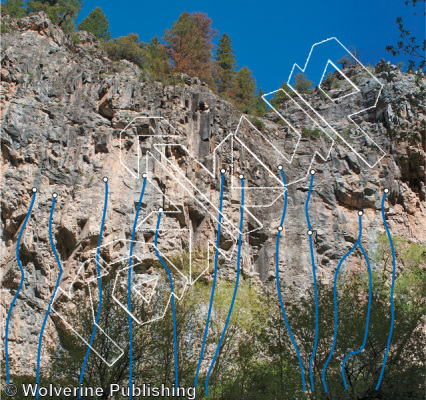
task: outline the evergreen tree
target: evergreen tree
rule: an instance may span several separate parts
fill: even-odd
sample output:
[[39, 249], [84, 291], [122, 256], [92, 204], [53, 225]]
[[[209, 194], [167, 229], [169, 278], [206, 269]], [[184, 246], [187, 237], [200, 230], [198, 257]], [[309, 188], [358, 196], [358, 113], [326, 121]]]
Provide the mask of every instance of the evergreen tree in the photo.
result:
[[78, 29], [86, 31], [91, 33], [99, 39], [104, 40], [110, 40], [111, 35], [108, 30], [109, 26], [108, 20], [100, 7], [96, 7], [86, 18], [82, 20], [82, 22], [78, 25]]
[[3, 3], [1, 3], [2, 7], [1, 7], [4, 14], [7, 14], [14, 18], [20, 18], [24, 17], [27, 13], [25, 7], [25, 1], [23, 0], [7, 0]]
[[294, 84], [294, 88], [297, 92], [302, 93], [309, 93], [312, 91], [312, 87], [315, 83], [309, 80], [308, 81], [306, 74], [298, 73], [295, 75]]
[[211, 68], [212, 48], [209, 31], [211, 20], [205, 21], [197, 12], [195, 20], [191, 17], [189, 13], [185, 12], [180, 15], [178, 20], [174, 22], [172, 28], [165, 31], [164, 36], [164, 40], [173, 71], [185, 73], [193, 76], [197, 76], [209, 83], [212, 82]]
[[255, 114], [260, 117], [261, 117], [268, 111], [266, 102], [264, 101], [262, 97], [264, 94], [262, 88], [260, 88], [256, 97]]
[[33, 12], [44, 11], [52, 22], [59, 25], [65, 33], [69, 33], [75, 30], [74, 22], [83, 5], [83, 0], [28, 0], [27, 7], [28, 12]]
[[211, 28], [212, 20], [206, 13], [200, 12], [194, 12], [189, 15], [199, 30], [200, 30], [203, 37], [206, 42], [207, 46], [212, 50], [212, 45], [211, 40], [218, 36], [218, 30]]
[[162, 45], [157, 35], [150, 42], [150, 43], [144, 46], [148, 54], [148, 69], [150, 74], [154, 80], [158, 80], [163, 81], [169, 76], [170, 72], [170, 65], [168, 61], [166, 49], [164, 45]]
[[142, 68], [146, 66], [148, 57], [147, 52], [140, 43], [138, 35], [133, 33], [122, 37], [116, 38], [104, 43], [104, 49], [113, 60], [120, 60], [124, 59], [132, 62]]
[[215, 69], [215, 78], [219, 94], [231, 94], [233, 84], [233, 80], [235, 73], [236, 66], [236, 62], [231, 40], [225, 32], [220, 38], [218, 47], [216, 52]]
[[275, 107], [277, 107], [288, 100], [288, 96], [285, 93], [289, 94], [292, 97], [296, 95], [294, 91], [291, 90], [285, 81], [284, 81], [280, 88], [281, 90], [277, 91], [274, 95], [271, 100], [271, 104]]
[[256, 82], [253, 76], [251, 71], [245, 66], [236, 72], [234, 81], [235, 85], [235, 97], [234, 97], [236, 105], [239, 110], [244, 113], [252, 113], [255, 107], [256, 101], [256, 97], [255, 93], [256, 89]]

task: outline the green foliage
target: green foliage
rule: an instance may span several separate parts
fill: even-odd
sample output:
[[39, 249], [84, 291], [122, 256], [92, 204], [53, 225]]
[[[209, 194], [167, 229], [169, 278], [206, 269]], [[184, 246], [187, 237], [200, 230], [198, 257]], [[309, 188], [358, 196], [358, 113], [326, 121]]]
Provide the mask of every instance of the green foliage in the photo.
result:
[[[111, 59], [116, 60], [127, 60], [136, 64], [142, 69], [140, 80], [142, 81], [153, 80], [160, 81], [166, 84], [172, 84], [172, 78], [170, 65], [165, 47], [156, 36], [147, 44], [139, 41], [139, 36], [136, 34], [129, 34], [129, 35], [117, 38], [103, 43], [103, 47]], [[111, 71], [115, 73], [120, 71]]]
[[355, 60], [351, 57], [349, 55], [345, 55], [336, 62], [342, 66], [342, 68], [346, 68], [351, 65], [353, 65], [355, 64]]
[[[353, 75], [355, 76], [348, 78], [354, 83], [356, 84], [354, 85], [358, 85], [361, 84], [362, 80], [362, 79], [360, 75]], [[340, 83], [338, 82], [336, 87], [340, 87]]]
[[295, 75], [294, 84], [294, 89], [299, 93], [303, 94], [303, 93], [307, 94], [312, 92], [312, 87], [315, 83], [309, 80], [308, 81], [306, 74], [298, 73]]
[[233, 80], [235, 75], [236, 63], [234, 52], [232, 46], [232, 42], [228, 35], [225, 33], [220, 37], [218, 47], [216, 52], [215, 69], [215, 74], [214, 72], [217, 88], [219, 94], [224, 94], [229, 96], [233, 96]]
[[4, 34], [9, 33], [10, 31], [10, 30], [5, 24], [1, 23], [1, 33]]
[[336, 77], [330, 72], [329, 72], [326, 77], [323, 81], [321, 85], [324, 89], [329, 90], [336, 88], [338, 88], [340, 85]]
[[249, 117], [250, 120], [256, 128], [260, 131], [264, 129], [265, 127], [265, 126], [264, 122], [259, 119], [255, 117]]
[[264, 94], [263, 90], [260, 88], [256, 96], [256, 102], [254, 112], [255, 115], [260, 117], [264, 116], [267, 112], [268, 110], [266, 102], [264, 101], [262, 97]]
[[[396, 258], [401, 262], [404, 267], [403, 273], [398, 277], [395, 288], [396, 293], [401, 302], [401, 306], [415, 312], [420, 313], [424, 310], [425, 304], [426, 288], [424, 284], [426, 277], [426, 246], [418, 243], [410, 243], [406, 238], [395, 235], [392, 236]], [[384, 233], [378, 237], [379, 246], [374, 258], [376, 262], [380, 267], [378, 275], [378, 279], [384, 280], [386, 276], [390, 271], [392, 267], [391, 250], [387, 235]]]
[[289, 100], [289, 96], [293, 97], [298, 95], [293, 91], [290, 88], [285, 81], [284, 81], [280, 88], [274, 95], [271, 100], [271, 104], [275, 107], [280, 107], [278, 106], [282, 104]]
[[1, 3], [1, 9], [4, 14], [7, 14], [14, 18], [20, 18], [25, 17], [27, 13], [25, 7], [25, 0], [5, 0], [7, 1]]
[[235, 79], [235, 96], [234, 98], [236, 106], [241, 112], [250, 114], [254, 110], [256, 103], [256, 97], [255, 93], [256, 89], [256, 82], [253, 76], [251, 71], [245, 66], [236, 72]]
[[232, 42], [228, 35], [225, 33], [220, 37], [218, 47], [216, 53], [216, 61], [219, 66], [224, 70], [235, 71], [236, 67], [236, 62], [233, 48], [232, 47]]
[[147, 53], [139, 41], [139, 36], [133, 33], [126, 36], [120, 37], [104, 43], [103, 45], [105, 50], [111, 59], [116, 60], [120, 60], [124, 59], [134, 63], [142, 68], [147, 64], [148, 57]]
[[64, 32], [69, 33], [75, 30], [74, 22], [83, 5], [83, 0], [29, 0], [27, 4], [27, 10], [31, 13], [33, 12], [44, 11], [52, 22], [60, 26]]
[[311, 130], [306, 128], [302, 128], [302, 135], [306, 137], [308, 137], [314, 140], [316, 140], [320, 138], [321, 134], [321, 130], [317, 128], [315, 128]]
[[[426, 38], [422, 41], [418, 42], [416, 37], [415, 37], [409, 33], [401, 16], [396, 19], [399, 32], [399, 40], [396, 45], [387, 45], [385, 50], [389, 52], [394, 56], [398, 55], [402, 53], [406, 55], [410, 56], [408, 69], [413, 70], [417, 68], [424, 69], [426, 64]], [[406, 6], [410, 4], [415, 8], [419, 2], [420, 8], [413, 13], [421, 18], [426, 16], [426, 0], [404, 0]]]
[[[363, 340], [368, 298], [368, 276], [366, 271], [348, 270], [350, 263], [344, 263], [337, 284], [339, 326], [335, 351], [327, 370], [326, 379], [330, 395], [325, 395], [321, 379], [322, 369], [331, 349], [334, 326], [334, 302], [333, 285], [318, 282], [319, 304], [319, 333], [318, 347], [314, 362], [315, 392], [303, 393], [298, 363], [275, 292], [267, 293], [247, 280], [240, 280], [233, 312], [224, 341], [210, 379], [210, 399], [317, 399], [334, 398], [343, 400], [372, 398], [393, 400], [406, 399], [421, 400], [425, 389], [423, 364], [425, 339], [422, 320], [425, 310], [426, 247], [397, 236], [393, 237], [398, 264], [394, 295], [395, 325], [383, 380], [379, 390], [375, 390], [382, 364], [390, 327], [390, 279], [392, 267], [389, 242], [385, 234], [379, 236], [377, 249], [369, 256], [374, 269], [372, 303], [368, 339], [364, 351], [349, 360], [345, 369], [349, 390], [345, 390], [342, 383], [341, 366], [343, 356], [359, 347]], [[172, 316], [170, 306], [162, 320], [144, 325], [133, 324], [133, 376], [143, 376], [145, 384], [170, 386], [174, 383], [173, 338]], [[176, 301], [176, 317], [178, 333], [179, 376], [181, 386], [192, 386], [199, 355], [211, 290], [211, 280], [203, 279], [188, 288], [182, 300]], [[128, 315], [112, 298], [112, 281], [108, 282], [106, 276], [103, 280], [103, 304], [100, 325], [125, 350], [123, 355], [110, 369], [97, 357], [90, 357], [86, 367], [85, 386], [108, 387], [111, 383], [126, 384], [128, 377]], [[72, 336], [59, 331], [60, 343], [52, 354], [50, 376], [42, 376], [42, 381], [54, 381], [66, 385], [77, 385], [76, 381], [86, 347]], [[293, 302], [285, 301], [286, 313], [303, 359], [304, 366], [308, 365], [314, 339], [314, 297], [312, 287], [302, 298]], [[205, 358], [211, 360], [211, 352], [215, 350], [225, 322], [234, 290], [234, 282], [219, 280], [216, 287], [212, 317], [207, 338]], [[134, 307], [146, 321], [154, 308], [161, 308], [168, 300], [167, 277], [160, 264], [152, 266], [162, 273], [158, 285], [159, 303], [152, 307], [143, 302]], [[89, 333], [93, 325], [93, 317], [87, 307], [80, 307], [70, 316], [81, 321], [73, 325]], [[189, 252], [170, 257], [179, 270], [187, 274], [189, 270]], [[106, 358], [111, 350], [103, 335], [96, 335], [94, 345]], [[201, 369], [197, 398], [205, 400], [204, 383], [206, 371]], [[199, 271], [205, 270], [205, 252], [200, 250], [197, 257], [200, 261]], [[115, 295], [127, 300], [127, 294], [125, 290]], [[282, 293], [289, 293], [288, 289], [282, 281]], [[180, 276], [174, 271], [174, 280]]]
[[72, 34], [71, 35], [71, 39], [73, 42], [73, 43], [77, 45], [81, 43], [80, 37], [75, 33], [74, 33]]
[[158, 36], [155, 36], [145, 47], [148, 57], [148, 70], [152, 78], [160, 81], [165, 82], [170, 75], [171, 70], [166, 51], [165, 46], [160, 43]]
[[339, 129], [338, 132], [342, 138], [348, 142], [353, 143], [354, 140], [353, 139], [351, 135], [352, 134], [351, 130], [356, 129], [356, 126], [352, 124], [348, 124], [350, 125], [344, 127], [343, 129]]
[[212, 48], [211, 39], [214, 33], [210, 26], [212, 21], [206, 14], [198, 13], [190, 14], [184, 11], [175, 22], [172, 27], [164, 32], [164, 41], [173, 72], [185, 73], [191, 76], [198, 76], [209, 84], [213, 84], [213, 80], [211, 72], [212, 64]]
[[107, 18], [100, 7], [96, 7], [86, 18], [82, 20], [82, 22], [78, 25], [78, 29], [86, 31], [91, 33], [99, 39], [104, 40], [109, 40], [111, 36], [108, 30], [109, 26], [109, 23]]

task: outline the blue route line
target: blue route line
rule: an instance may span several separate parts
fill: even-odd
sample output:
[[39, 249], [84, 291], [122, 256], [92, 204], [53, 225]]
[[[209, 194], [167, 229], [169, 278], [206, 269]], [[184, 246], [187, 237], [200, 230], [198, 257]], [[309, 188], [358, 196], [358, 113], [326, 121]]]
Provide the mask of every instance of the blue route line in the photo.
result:
[[52, 231], [52, 222], [55, 204], [57, 195], [54, 193], [53, 197], [50, 215], [49, 222], [49, 235], [51, 247], [55, 257], [57, 263], [59, 268], [59, 273], [57, 279], [55, 288], [44, 319], [41, 330], [39, 339], [37, 359], [36, 385], [37, 389], [36, 394], [36, 398], [39, 399], [39, 393], [38, 388], [39, 384], [40, 364], [41, 352], [43, 336], [46, 323], [49, 316], [50, 312], [60, 281], [62, 274], [62, 269], [61, 262], [59, 257], [53, 240]]
[[227, 327], [231, 316], [237, 292], [240, 274], [240, 263], [241, 255], [242, 235], [243, 226], [244, 206], [244, 181], [243, 176], [240, 176], [241, 182], [241, 209], [239, 233], [238, 251], [237, 272], [236, 282], [232, 300], [231, 304], [225, 324], [220, 340], [211, 364], [206, 377], [205, 386], [206, 396], [208, 396], [208, 381], [216, 360], [225, 336]]
[[201, 365], [206, 341], [208, 332], [209, 324], [214, 296], [217, 274], [217, 266], [218, 258], [221, 227], [222, 212], [223, 200], [224, 176], [224, 172], [222, 172], [221, 181], [220, 199], [219, 212], [218, 227], [216, 245], [214, 267], [214, 273], [213, 282], [210, 301], [207, 318], [203, 340], [198, 364], [195, 379], [194, 387], [197, 388], [198, 378], [199, 372]]
[[284, 173], [281, 169], [281, 174], [285, 189], [284, 209], [283, 210], [280, 226], [277, 236], [276, 249], [276, 279], [278, 295], [284, 321], [288, 331], [291, 340], [295, 349], [299, 363], [302, 379], [303, 391], [306, 391], [305, 377], [303, 367], [301, 356], [297, 345], [291, 331], [287, 318], [282, 298], [279, 277], [279, 247], [280, 237], [284, 223], [286, 212], [287, 205], [288, 195], [285, 177]]
[[176, 319], [175, 310], [174, 293], [172, 277], [170, 272], [167, 266], [164, 262], [158, 251], [157, 244], [159, 229], [160, 224], [162, 215], [162, 210], [160, 210], [158, 218], [154, 244], [155, 252], [159, 260], [165, 269], [168, 274], [171, 292], [172, 311], [173, 317], [174, 341], [174, 347], [175, 369], [175, 386], [177, 387], [179, 386], [178, 379], [178, 361], [177, 342]]
[[359, 350], [354, 351], [347, 354], [344, 358], [341, 368], [342, 377], [344, 382], [345, 390], [348, 390], [344, 369], [346, 363], [349, 358], [353, 355], [358, 354], [362, 352], [365, 346], [367, 340], [370, 315], [371, 304], [372, 292], [372, 283], [371, 268], [369, 263], [368, 258], [362, 245], [359, 243], [359, 247], [366, 261], [368, 270], [369, 278], [369, 298], [368, 302], [367, 315], [365, 329], [363, 342]]
[[130, 337], [129, 341], [129, 398], [132, 398], [132, 388], [133, 354], [133, 336], [132, 327], [131, 304], [131, 279], [132, 265], [133, 251], [134, 241], [137, 224], [137, 222], [146, 185], [146, 177], [144, 177], [143, 186], [138, 204], [133, 227], [132, 233], [132, 237], [130, 247], [129, 267], [128, 276], [128, 307], [129, 333]]
[[359, 215], [359, 235], [357, 240], [353, 247], [345, 254], [339, 263], [335, 273], [333, 290], [334, 300], [334, 334], [332, 346], [330, 353], [327, 359], [323, 368], [322, 375], [322, 380], [324, 388], [326, 393], [328, 393], [328, 390], [325, 378], [326, 369], [333, 355], [337, 339], [338, 320], [337, 303], [337, 286], [336, 288], [338, 275], [341, 266], [345, 260], [356, 248], [360, 243], [361, 238], [362, 234], [362, 224], [361, 215]]
[[314, 285], [315, 307], [315, 329], [314, 346], [312, 354], [309, 361], [309, 372], [310, 376], [311, 390], [314, 391], [314, 382], [313, 375], [312, 366], [315, 356], [317, 348], [318, 338], [318, 318], [319, 320], [318, 311], [318, 296], [317, 289], [316, 272], [314, 255], [312, 233], [311, 226], [308, 211], [308, 206], [312, 190], [313, 183], [315, 174], [315, 170], [311, 170], [311, 178], [310, 183], [309, 190], [305, 207], [305, 212], [309, 231], [308, 232], [310, 247], [310, 251], [312, 267]]
[[[105, 195], [103, 215], [96, 254], [96, 262], [98, 279], [99, 291], [99, 301], [97, 313], [89, 344], [84, 361], [82, 367], [80, 375], [80, 379], [79, 384], [82, 385], [83, 381], [85, 367], [89, 357], [91, 349], [93, 343], [97, 328], [100, 317], [102, 302], [102, 284], [100, 275], [100, 271], [99, 256], [105, 220], [107, 208], [108, 196], [108, 179], [104, 177], [105, 187]], [[81, 390], [79, 390], [79, 400], [81, 397]]]
[[32, 211], [36, 196], [36, 190], [37, 189], [33, 188], [33, 193], [31, 202], [30, 206], [19, 235], [16, 247], [16, 256], [19, 268], [20, 268], [21, 276], [20, 284], [16, 293], [12, 301], [8, 314], [6, 323], [5, 340], [5, 348], [6, 368], [7, 384], [11, 383], [10, 382], [9, 368], [8, 349], [8, 335], [10, 319], [13, 308], [20, 291], [23, 285], [24, 279], [24, 272], [19, 256], [19, 252], [21, 239], [27, 223]]
[[394, 291], [396, 263], [395, 252], [391, 235], [389, 231], [384, 212], [384, 204], [386, 196], [388, 189], [386, 189], [382, 199], [382, 217], [387, 234], [390, 243], [392, 255], [393, 268], [392, 275], [392, 280], [390, 297], [391, 317], [391, 324], [387, 344], [386, 348], [383, 362], [380, 375], [378, 382], [374, 390], [378, 390], [382, 380], [386, 363], [387, 358], [392, 336], [394, 324], [394, 312], [393, 295]]

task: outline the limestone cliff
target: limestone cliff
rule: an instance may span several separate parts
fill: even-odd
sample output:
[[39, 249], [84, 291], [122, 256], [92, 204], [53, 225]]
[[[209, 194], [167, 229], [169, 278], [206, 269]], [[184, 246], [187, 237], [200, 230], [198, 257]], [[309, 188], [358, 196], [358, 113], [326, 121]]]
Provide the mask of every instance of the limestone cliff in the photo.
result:
[[[53, 220], [54, 239], [64, 267], [61, 287], [66, 290], [76, 276], [80, 265], [94, 256], [99, 235], [104, 197], [103, 177], [109, 177], [108, 208], [100, 253], [106, 270], [127, 256], [136, 208], [143, 182], [142, 172], [147, 171], [150, 184], [142, 205], [135, 255], [139, 257], [141, 273], [153, 267], [156, 257], [152, 246], [158, 207], [166, 210], [161, 223], [163, 231], [159, 247], [169, 257], [196, 250], [199, 264], [208, 256], [212, 261], [216, 234], [220, 187], [220, 168], [225, 168], [224, 211], [225, 222], [220, 244], [222, 261], [219, 273], [221, 279], [235, 280], [235, 248], [240, 211], [241, 192], [238, 175], [243, 172], [246, 186], [245, 201], [248, 213], [244, 221], [242, 252], [242, 276], [273, 290], [275, 277], [275, 242], [282, 211], [284, 190], [279, 188], [277, 164], [283, 164], [285, 174], [300, 173], [306, 166], [306, 158], [328, 145], [325, 137], [301, 136], [298, 159], [292, 164], [292, 171], [275, 154], [271, 146], [286, 148], [288, 140], [278, 113], [270, 112], [255, 122], [263, 136], [229, 103], [221, 99], [196, 78], [177, 76], [175, 85], [143, 81], [139, 68], [127, 61], [111, 62], [92, 35], [78, 31], [73, 38], [65, 34], [41, 13], [18, 20], [2, 19], [11, 32], [2, 35], [1, 72], [1, 207], [2, 325], [21, 278], [15, 257], [17, 238], [29, 207], [33, 186], [38, 189], [36, 204], [22, 239], [20, 255], [25, 271], [25, 280], [13, 313], [10, 334], [10, 352], [18, 356], [10, 364], [14, 374], [34, 375], [36, 351], [41, 323], [55, 284], [58, 268], [49, 243], [48, 226], [52, 194], [56, 191], [58, 199]], [[416, 242], [426, 243], [426, 221], [425, 154], [426, 148], [425, 115], [426, 81], [423, 75], [405, 74], [383, 61], [375, 67], [374, 74], [384, 86], [377, 106], [360, 117], [362, 127], [387, 154], [375, 167], [370, 168], [340, 140], [335, 141], [327, 162], [316, 156], [316, 175], [309, 205], [309, 213], [314, 235], [314, 245], [318, 279], [331, 280], [339, 260], [358, 237], [358, 210], [364, 210], [362, 242], [369, 254], [374, 254], [377, 236], [384, 231], [381, 215], [381, 202], [384, 188], [390, 188], [385, 210], [391, 233]], [[281, 244], [280, 275], [287, 289], [285, 296], [301, 295], [313, 283], [305, 209], [309, 182], [307, 178], [288, 186], [288, 208]], [[350, 140], [356, 137], [356, 131], [346, 118], [353, 104], [343, 99], [338, 112], [316, 90], [306, 97]], [[362, 98], [367, 109], [371, 94], [369, 76], [358, 69], [347, 71], [363, 89]], [[297, 127], [307, 126], [305, 118], [295, 105], [287, 104], [278, 110]], [[47, 325], [45, 339], [46, 348], [58, 338], [58, 329], [66, 329], [59, 323]], [[348, 88], [341, 79], [328, 93], [335, 97]], [[358, 253], [347, 268], [365, 268]], [[230, 134], [238, 130], [240, 140], [235, 142]], [[202, 279], [211, 279], [211, 266]], [[192, 279], [196, 279], [195, 262]]]

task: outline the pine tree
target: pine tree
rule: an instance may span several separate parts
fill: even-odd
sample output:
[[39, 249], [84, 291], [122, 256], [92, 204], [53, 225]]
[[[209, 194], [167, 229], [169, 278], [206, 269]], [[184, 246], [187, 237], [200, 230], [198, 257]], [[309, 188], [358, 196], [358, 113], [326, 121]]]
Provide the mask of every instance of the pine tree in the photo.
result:
[[256, 97], [255, 93], [256, 89], [256, 82], [253, 76], [251, 71], [245, 66], [236, 72], [234, 81], [235, 85], [235, 98], [236, 105], [239, 110], [244, 113], [252, 113], [255, 107], [256, 101]]
[[96, 7], [86, 18], [82, 20], [82, 22], [78, 25], [78, 29], [86, 31], [91, 33], [99, 39], [104, 40], [110, 40], [111, 36], [108, 30], [109, 26], [109, 23], [107, 18], [100, 7]]
[[[284, 81], [280, 88], [283, 89], [278, 91], [274, 94], [274, 95], [271, 100], [271, 104], [275, 107], [277, 107], [281, 104], [285, 102], [289, 99], [289, 97], [292, 97], [296, 95], [294, 91], [291, 90], [285, 81]], [[287, 93], [289, 96], [286, 95], [285, 93]]]
[[309, 80], [308, 81], [306, 74], [298, 73], [295, 75], [294, 84], [294, 88], [297, 92], [302, 93], [309, 93], [312, 91], [312, 87], [315, 83]]
[[33, 12], [44, 11], [52, 22], [59, 25], [65, 33], [69, 33], [75, 30], [74, 22], [83, 5], [83, 0], [28, 0], [27, 7], [28, 12]]
[[150, 43], [144, 46], [148, 54], [148, 68], [149, 72], [154, 80], [158, 80], [163, 81], [169, 76], [170, 72], [170, 65], [168, 61], [166, 48], [159, 40], [158, 36], [155, 36], [150, 42]]
[[231, 96], [233, 95], [232, 91], [233, 83], [234, 75], [235, 77], [236, 62], [231, 40], [225, 32], [220, 38], [218, 47], [216, 52], [215, 69], [215, 78], [219, 94], [227, 94]]
[[180, 15], [179, 19], [175, 21], [171, 29], [165, 31], [164, 36], [164, 40], [169, 58], [174, 72], [181, 72], [193, 76], [197, 76], [209, 83], [213, 81], [211, 73], [212, 64], [211, 60], [212, 56], [212, 46], [210, 41], [211, 37], [210, 29], [211, 19], [206, 20], [206, 14], [196, 13], [194, 20], [187, 11]]
[[3, 3], [1, 3], [1, 7], [4, 14], [7, 14], [14, 18], [20, 18], [24, 17], [27, 13], [25, 7], [25, 1], [23, 0], [7, 0]]
[[260, 88], [256, 96], [256, 100], [255, 111], [254, 109], [255, 115], [256, 115], [260, 117], [264, 116], [268, 110], [267, 107], [266, 103], [263, 99], [262, 97], [264, 94], [262, 88]]
[[206, 13], [200, 12], [194, 12], [189, 15], [199, 30], [200, 30], [203, 37], [206, 42], [207, 46], [212, 50], [212, 45], [211, 40], [218, 36], [218, 30], [211, 28], [212, 20]]

